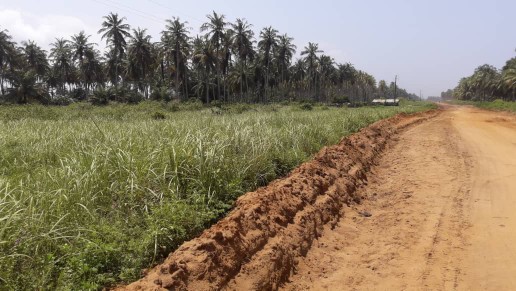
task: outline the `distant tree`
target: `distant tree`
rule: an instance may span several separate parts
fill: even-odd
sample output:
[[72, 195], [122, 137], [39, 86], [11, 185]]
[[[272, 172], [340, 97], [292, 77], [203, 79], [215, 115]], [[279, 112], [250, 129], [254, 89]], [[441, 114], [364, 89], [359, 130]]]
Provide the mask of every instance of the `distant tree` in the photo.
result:
[[98, 33], [102, 35], [102, 39], [105, 39], [111, 51], [109, 53], [108, 58], [111, 63], [111, 66], [114, 71], [112, 75], [112, 80], [117, 87], [119, 75], [121, 71], [122, 63], [125, 57], [126, 49], [127, 46], [126, 39], [130, 37], [130, 26], [124, 23], [125, 17], [120, 18], [117, 14], [111, 13], [103, 18], [104, 20]]
[[22, 57], [28, 69], [33, 71], [36, 77], [40, 79], [44, 78], [49, 68], [49, 65], [47, 57], [46, 52], [34, 42], [29, 40], [28, 42], [23, 42], [21, 47]]
[[278, 64], [276, 65], [279, 69], [282, 83], [287, 80], [288, 68], [290, 67], [292, 58], [296, 51], [296, 46], [292, 43], [294, 39], [286, 34], [282, 34], [284, 35], [279, 36], [278, 41], [277, 55], [276, 59]]
[[79, 77], [81, 85], [85, 87], [86, 81], [86, 72], [88, 68], [85, 64], [85, 56], [88, 52], [93, 50], [93, 43], [89, 43], [90, 36], [86, 35], [84, 31], [79, 32], [81, 33], [72, 36], [70, 43], [69, 43], [72, 55], [72, 59], [77, 62], [77, 66], [79, 70]]
[[263, 101], [267, 102], [269, 88], [271, 71], [271, 67], [274, 55], [278, 46], [278, 31], [270, 27], [265, 27], [260, 33], [260, 41], [258, 42], [258, 46], [261, 52], [262, 64], [265, 69], [265, 88], [264, 97]]
[[309, 83], [309, 88], [315, 96], [317, 94], [316, 90], [317, 84], [317, 76], [318, 54], [325, 52], [319, 49], [318, 44], [309, 42], [308, 47], [307, 45], [301, 53], [302, 56], [306, 56], [305, 60], [307, 67]]
[[210, 43], [210, 46], [214, 48], [216, 57], [215, 62], [216, 71], [217, 77], [216, 76], [217, 88], [217, 96], [221, 97], [220, 83], [222, 72], [222, 59], [221, 52], [226, 33], [226, 28], [228, 24], [225, 20], [225, 15], [220, 15], [213, 11], [212, 15], [206, 15], [209, 21], [205, 23], [201, 26], [201, 32], [207, 32], [207, 37]]
[[[217, 56], [212, 44], [210, 41], [197, 37], [194, 42], [193, 62], [194, 64], [200, 72], [205, 85], [204, 91], [205, 93], [205, 102], [208, 103], [210, 102], [210, 95], [209, 91], [210, 87], [210, 76], [212, 72], [216, 70]], [[199, 91], [200, 91], [200, 86], [198, 86]]]
[[388, 89], [387, 85], [385, 81], [386, 80], [380, 80], [378, 84], [378, 89], [381, 97], [385, 98], [386, 97], [386, 93]]
[[9, 77], [12, 84], [12, 87], [8, 89], [8, 95], [15, 99], [20, 103], [26, 103], [32, 100], [36, 100], [42, 102], [44, 102], [46, 91], [42, 82], [38, 81], [38, 75], [33, 69], [26, 71], [18, 71], [10, 73]]
[[148, 96], [148, 79], [153, 68], [154, 48], [151, 42], [151, 36], [147, 34], [146, 29], [136, 28], [138, 29], [133, 29], [133, 32], [129, 39], [130, 39], [127, 54], [127, 73], [128, 79], [132, 81], [135, 84], [139, 91], [144, 93], [147, 98]]
[[50, 57], [53, 63], [52, 68], [54, 72], [57, 83], [62, 93], [64, 94], [66, 90], [65, 85], [74, 83], [74, 68], [72, 60], [72, 52], [71, 47], [68, 41], [62, 38], [60, 38], [55, 40], [55, 42], [51, 44]]
[[252, 25], [248, 23], [245, 19], [237, 19], [235, 24], [232, 24], [232, 28], [234, 33], [232, 41], [232, 49], [236, 56], [238, 61], [239, 67], [238, 65], [239, 71], [237, 75], [236, 82], [238, 82], [240, 91], [240, 101], [244, 100], [243, 99], [243, 88], [245, 83], [246, 91], [249, 91], [248, 84], [248, 61], [253, 61], [255, 57], [255, 52], [253, 47], [253, 43], [254, 33], [252, 30]]
[[162, 31], [161, 44], [161, 49], [164, 54], [165, 60], [170, 63], [174, 63], [173, 71], [175, 78], [175, 90], [176, 94], [179, 94], [179, 87], [182, 83], [184, 88], [183, 93], [184, 98], [188, 98], [187, 77], [187, 64], [190, 51], [190, 43], [189, 29], [187, 26], [188, 22], [183, 22], [178, 18], [174, 18], [172, 19], [166, 20], [166, 27], [164, 31]]
[[15, 43], [12, 40], [12, 38], [9, 34], [7, 30], [0, 30], [0, 92], [3, 96], [5, 93], [5, 83], [7, 79], [9, 71], [11, 71], [17, 66], [19, 59], [19, 55], [16, 49]]

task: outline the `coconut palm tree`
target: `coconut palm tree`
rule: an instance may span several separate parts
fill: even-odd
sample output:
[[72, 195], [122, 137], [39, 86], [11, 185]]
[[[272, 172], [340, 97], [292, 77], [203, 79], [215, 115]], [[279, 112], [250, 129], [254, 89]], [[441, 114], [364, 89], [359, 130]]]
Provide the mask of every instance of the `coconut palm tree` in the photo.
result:
[[105, 17], [104, 15], [104, 20], [102, 24], [102, 28], [97, 32], [102, 35], [102, 39], [106, 39], [106, 43], [112, 51], [110, 54], [111, 61], [113, 61], [114, 69], [115, 69], [114, 74], [117, 76], [111, 80], [115, 82], [116, 87], [118, 83], [119, 74], [121, 71], [122, 62], [124, 58], [126, 50], [127, 45], [126, 38], [130, 37], [130, 26], [123, 22], [127, 19], [124, 17], [120, 18], [117, 14], [111, 13]]
[[245, 19], [237, 19], [236, 23], [232, 24], [232, 26], [234, 33], [232, 45], [232, 49], [238, 59], [239, 77], [236, 79], [239, 79], [240, 91], [240, 100], [243, 101], [243, 86], [245, 82], [247, 92], [249, 90], [248, 85], [248, 80], [246, 72], [248, 68], [248, 61], [253, 61], [256, 54], [253, 47], [254, 37], [254, 33], [252, 30], [252, 25], [248, 23]]
[[276, 58], [278, 65], [277, 65], [280, 71], [281, 78], [281, 82], [283, 83], [287, 80], [288, 69], [290, 66], [292, 58], [296, 51], [296, 46], [292, 43], [294, 39], [286, 34], [279, 36], [278, 41], [277, 56]]
[[319, 82], [321, 89], [323, 97], [326, 97], [327, 93], [327, 89], [329, 89], [333, 79], [336, 75], [336, 70], [334, 66], [334, 60], [332, 57], [325, 55], [321, 55], [319, 58], [318, 72], [319, 78]]
[[74, 80], [73, 81], [74, 67], [72, 61], [72, 53], [70, 45], [68, 41], [62, 38], [56, 38], [55, 42], [51, 44], [50, 57], [53, 63], [52, 70], [54, 70], [58, 85], [60, 85], [61, 92], [65, 93], [66, 89], [66, 83], [71, 84]]
[[14, 69], [15, 65], [17, 65], [18, 54], [16, 50], [15, 44], [12, 40], [12, 36], [8, 34], [8, 30], [0, 30], [0, 92], [3, 96], [5, 93], [4, 83], [7, 81], [7, 74], [10, 69]]
[[101, 61], [100, 52], [90, 47], [84, 51], [84, 58], [83, 63], [81, 67], [82, 77], [87, 93], [94, 84], [98, 86], [99, 85], [103, 85], [105, 82], [105, 77], [104, 68]]
[[221, 95], [220, 86], [220, 82], [222, 71], [222, 60], [221, 51], [225, 38], [226, 32], [226, 28], [228, 24], [225, 20], [225, 15], [221, 14], [220, 15], [213, 11], [212, 15], [206, 15], [209, 21], [201, 25], [201, 32], [207, 32], [207, 36], [211, 45], [215, 49], [216, 59], [217, 87], [217, 92], [219, 97]]
[[23, 59], [29, 69], [33, 70], [37, 78], [42, 79], [45, 75], [49, 67], [48, 59], [47, 58], [46, 51], [40, 47], [33, 41], [28, 40], [28, 42], [22, 42], [21, 50]]
[[386, 81], [384, 80], [380, 80], [378, 85], [378, 89], [381, 97], [383, 97], [385, 100], [387, 90], [388, 88], [386, 84]]
[[91, 35], [86, 35], [84, 31], [81, 32], [72, 36], [69, 44], [72, 51], [72, 59], [77, 62], [77, 66], [79, 69], [81, 84], [84, 85], [85, 83], [85, 73], [84, 69], [87, 69], [84, 65], [84, 60], [86, 52], [92, 48], [94, 44], [88, 42]]
[[161, 48], [166, 58], [170, 58], [174, 64], [175, 86], [176, 94], [179, 94], [180, 78], [184, 86], [183, 94], [185, 98], [188, 97], [187, 76], [186, 78], [187, 64], [187, 59], [189, 55], [190, 45], [189, 43], [190, 39], [189, 32], [190, 28], [187, 27], [188, 22], [181, 22], [179, 18], [175, 18], [167, 20], [166, 29], [162, 31], [161, 44]]
[[38, 73], [31, 69], [30, 69], [26, 71], [17, 71], [9, 74], [9, 77], [12, 84], [12, 87], [7, 90], [7, 91], [10, 96], [18, 101], [18, 103], [26, 103], [31, 100], [37, 100], [43, 103], [46, 91], [42, 83], [37, 79], [39, 78]]
[[301, 53], [302, 56], [306, 56], [305, 61], [307, 65], [308, 76], [309, 80], [309, 90], [313, 90], [313, 93], [316, 94], [317, 80], [317, 70], [318, 58], [317, 54], [325, 52], [320, 50], [318, 44], [309, 42], [308, 46], [304, 47], [304, 49]]
[[216, 71], [217, 55], [213, 47], [213, 44], [209, 40], [198, 37], [194, 41], [193, 63], [197, 69], [200, 72], [201, 78], [198, 79], [203, 81], [205, 84], [205, 98], [206, 104], [210, 102], [209, 92], [210, 84], [210, 79], [212, 72]]
[[138, 29], [133, 29], [133, 33], [130, 37], [129, 46], [127, 52], [127, 75], [129, 79], [135, 83], [139, 91], [144, 93], [147, 98], [148, 96], [148, 83], [147, 81], [151, 72], [154, 58], [154, 48], [151, 42], [151, 36], [147, 34], [146, 29], [136, 28]]
[[266, 103], [268, 96], [269, 84], [271, 71], [271, 67], [274, 55], [278, 46], [278, 31], [271, 27], [265, 27], [260, 33], [260, 41], [258, 42], [258, 46], [260, 50], [262, 59], [262, 64], [265, 69], [265, 89], [264, 100]]

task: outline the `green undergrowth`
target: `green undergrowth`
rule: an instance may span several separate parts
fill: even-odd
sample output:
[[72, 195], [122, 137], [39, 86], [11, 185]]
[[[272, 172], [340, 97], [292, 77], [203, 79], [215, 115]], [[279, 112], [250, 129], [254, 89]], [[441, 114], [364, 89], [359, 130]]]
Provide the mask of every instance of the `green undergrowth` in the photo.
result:
[[143, 269], [156, 264], [183, 242], [197, 235], [227, 212], [237, 197], [287, 173], [302, 162], [308, 159], [323, 146], [337, 143], [339, 139], [376, 121], [401, 112], [410, 113], [434, 108], [430, 103], [405, 102], [399, 107], [367, 107], [350, 109], [314, 105], [309, 108], [298, 105], [255, 105], [241, 104], [206, 108], [199, 104], [165, 104], [154, 102], [145, 102], [138, 105], [115, 104], [99, 108], [88, 104], [75, 104], [65, 107], [46, 107], [37, 105], [15, 106], [0, 106], [0, 290], [92, 290], [138, 279]]
[[507, 101], [499, 100], [500, 99], [493, 101], [488, 101], [484, 102], [480, 101], [463, 101], [455, 100], [451, 102], [450, 103], [458, 105], [472, 105], [483, 109], [492, 110], [503, 111], [516, 112], [516, 102], [512, 101]]

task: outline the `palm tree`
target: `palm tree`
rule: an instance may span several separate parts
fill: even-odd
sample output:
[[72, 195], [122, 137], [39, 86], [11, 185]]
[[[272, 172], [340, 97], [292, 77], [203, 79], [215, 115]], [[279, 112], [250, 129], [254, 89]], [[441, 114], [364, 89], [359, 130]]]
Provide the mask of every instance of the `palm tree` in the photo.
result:
[[26, 62], [28, 69], [33, 70], [37, 78], [43, 78], [45, 75], [49, 67], [49, 64], [47, 58], [46, 51], [40, 47], [33, 41], [29, 41], [27, 42], [22, 42], [21, 53], [22, 51], [24, 61]]
[[151, 36], [146, 33], [146, 29], [136, 28], [138, 29], [133, 29], [133, 33], [130, 37], [130, 41], [127, 55], [128, 59], [127, 72], [129, 79], [136, 83], [139, 90], [145, 93], [145, 96], [148, 97], [147, 82], [149, 75], [152, 70], [153, 59], [153, 46], [151, 43]]
[[248, 91], [248, 83], [246, 71], [248, 65], [247, 61], [253, 61], [255, 56], [255, 52], [253, 47], [253, 43], [254, 33], [252, 30], [252, 25], [248, 23], [245, 19], [237, 19], [235, 24], [232, 25], [234, 33], [232, 45], [233, 52], [234, 52], [238, 59], [239, 69], [239, 74], [240, 94], [241, 102], [243, 99], [243, 84], [246, 83], [246, 91]]
[[188, 97], [187, 78], [186, 80], [187, 59], [189, 54], [190, 46], [189, 44], [190, 38], [188, 34], [190, 29], [187, 26], [188, 22], [181, 22], [179, 18], [175, 18], [167, 20], [166, 29], [162, 32], [161, 45], [162, 49], [165, 54], [165, 57], [171, 57], [174, 63], [175, 81], [175, 88], [176, 94], [179, 94], [180, 76], [184, 86], [184, 98]]
[[203, 79], [205, 84], [205, 98], [206, 103], [210, 103], [209, 92], [209, 82], [211, 73], [216, 70], [217, 56], [210, 41], [201, 39], [199, 36], [194, 41], [193, 63], [201, 73]]
[[486, 65], [479, 66], [475, 71], [473, 75], [473, 82], [477, 92], [481, 94], [483, 101], [486, 101], [488, 97], [493, 97], [496, 87], [496, 79], [498, 79], [500, 75], [499, 71], [494, 67], [490, 65], [484, 64]]
[[297, 47], [292, 43], [294, 39], [286, 34], [279, 36], [279, 39], [277, 53], [277, 57], [278, 67], [281, 72], [281, 81], [282, 83], [286, 81], [286, 74], [288, 73], [288, 69], [290, 65], [292, 58], [295, 53]]
[[38, 81], [38, 74], [33, 70], [31, 69], [26, 71], [17, 71], [9, 75], [10, 80], [12, 84], [12, 87], [8, 89], [8, 94], [14, 98], [17, 99], [18, 103], [27, 103], [31, 99], [39, 100], [41, 102], [44, 97], [46, 91], [42, 83]]
[[69, 84], [73, 82], [73, 73], [74, 69], [72, 61], [72, 57], [71, 48], [68, 41], [62, 38], [56, 38], [55, 42], [51, 44], [52, 47], [50, 52], [50, 56], [53, 61], [53, 69], [56, 73], [57, 81], [61, 88], [60, 88], [62, 92], [65, 92], [65, 84], [68, 83]]
[[207, 31], [207, 36], [212, 46], [214, 47], [216, 55], [217, 86], [218, 96], [222, 95], [221, 94], [220, 89], [220, 82], [222, 69], [221, 52], [222, 45], [225, 38], [227, 22], [225, 20], [225, 15], [219, 15], [214, 10], [212, 15], [206, 15], [209, 21], [205, 23], [201, 26], [201, 32]]
[[387, 88], [386, 82], [385, 80], [381, 80], [380, 82], [379, 80], [378, 89], [381, 97], [383, 97], [385, 99], [386, 96], [385, 95], [387, 91], [388, 87]]
[[7, 76], [6, 74], [8, 69], [14, 65], [15, 65], [18, 54], [16, 50], [15, 43], [11, 39], [13, 38], [9, 35], [7, 30], [0, 30], [0, 88], [0, 92], [3, 96], [5, 94], [4, 83], [6, 80]]
[[318, 58], [317, 54], [322, 53], [324, 52], [318, 48], [318, 44], [309, 42], [308, 47], [307, 45], [301, 53], [302, 56], [306, 54], [305, 61], [307, 65], [307, 66], [309, 82], [309, 89], [310, 89], [314, 90], [314, 94], [316, 94], [316, 89], [317, 75], [316, 77], [317, 69]]
[[111, 13], [107, 16], [104, 16], [104, 20], [102, 24], [102, 28], [98, 32], [99, 34], [102, 33], [102, 39], [106, 39], [106, 44], [110, 47], [113, 52], [110, 53], [112, 59], [115, 63], [114, 64], [116, 78], [113, 79], [115, 86], [118, 84], [118, 81], [121, 63], [124, 58], [127, 44], [126, 42], [126, 38], [130, 37], [130, 32], [129, 34], [130, 26], [122, 22], [127, 19], [125, 17], [119, 18], [118, 14]]
[[93, 47], [93, 43], [89, 43], [88, 40], [91, 36], [90, 35], [86, 35], [84, 31], [82, 31], [78, 34], [71, 36], [70, 48], [72, 51], [72, 56], [73, 60], [78, 62], [78, 66], [80, 74], [81, 83], [84, 85], [85, 83], [85, 72], [86, 66], [85, 68], [84, 63], [85, 54]]
[[81, 69], [83, 80], [86, 87], [87, 92], [93, 84], [100, 85], [104, 84], [105, 78], [104, 69], [101, 62], [100, 53], [96, 50], [90, 47], [85, 50], [83, 63]]
[[506, 62], [506, 64], [502, 69], [502, 79], [508, 91], [512, 92], [511, 100], [515, 102], [516, 94], [516, 57], [512, 58]]
[[325, 91], [326, 88], [329, 87], [327, 83], [333, 79], [333, 78], [336, 74], [336, 70], [334, 66], [334, 59], [329, 56], [325, 55], [321, 55], [319, 59], [319, 77], [320, 81], [319, 82], [321, 87], [324, 88], [322, 92], [324, 97], [327, 95]]
[[263, 62], [265, 69], [265, 88], [264, 101], [267, 102], [267, 93], [269, 88], [270, 74], [270, 67], [272, 63], [272, 59], [276, 51], [278, 44], [278, 31], [270, 27], [266, 27], [260, 32], [260, 36], [261, 40], [258, 42], [258, 46], [262, 54]]

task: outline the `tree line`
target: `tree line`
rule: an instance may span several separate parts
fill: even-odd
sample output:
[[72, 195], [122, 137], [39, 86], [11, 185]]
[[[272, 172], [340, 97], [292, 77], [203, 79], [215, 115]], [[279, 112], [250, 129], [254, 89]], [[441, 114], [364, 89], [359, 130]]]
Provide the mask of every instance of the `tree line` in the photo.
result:
[[502, 99], [506, 101], [516, 101], [516, 56], [507, 61], [505, 65], [500, 69], [487, 64], [477, 67], [472, 75], [467, 77], [462, 78], [457, 86], [453, 91], [453, 96], [458, 99], [462, 100], [485, 101], [491, 101], [497, 99]]
[[[207, 103], [217, 100], [221, 102], [261, 102], [309, 100], [319, 102], [349, 102], [355, 104], [365, 103], [374, 98], [392, 98], [395, 84], [382, 81], [377, 83], [374, 77], [348, 63], [337, 63], [315, 43], [309, 42], [300, 52], [301, 58], [293, 61], [297, 48], [293, 43], [293, 38], [271, 27], [265, 27], [256, 36], [251, 24], [242, 18], [230, 23], [224, 15], [213, 12], [200, 28], [200, 33], [194, 36], [187, 22], [175, 17], [166, 21], [159, 42], [153, 42], [146, 29], [130, 27], [125, 18], [113, 13], [105, 16], [98, 32], [106, 43], [106, 49], [103, 53], [89, 40], [91, 36], [82, 31], [68, 38], [55, 38], [48, 53], [32, 40], [16, 44], [7, 30], [0, 30], [0, 91], [2, 100], [23, 103], [37, 101], [47, 104], [66, 104], [70, 102], [87, 100], [99, 104], [106, 104], [111, 101], [126, 102], [138, 102], [145, 99], [162, 100], [190, 100], [195, 98]], [[398, 88], [396, 97], [418, 98], [402, 88]]]

